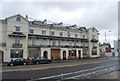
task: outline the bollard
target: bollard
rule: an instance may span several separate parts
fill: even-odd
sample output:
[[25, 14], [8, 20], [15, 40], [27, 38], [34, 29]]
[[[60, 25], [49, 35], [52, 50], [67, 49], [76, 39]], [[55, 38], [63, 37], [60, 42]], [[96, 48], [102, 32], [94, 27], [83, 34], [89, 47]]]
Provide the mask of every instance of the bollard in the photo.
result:
[[97, 74], [97, 78], [99, 75], [99, 71]]
[[84, 81], [84, 70], [82, 70], [82, 81]]
[[108, 77], [109, 75], [110, 71], [109, 73], [109, 67], [107, 70]]
[[32, 77], [30, 81], [34, 81], [34, 77], [33, 79]]
[[61, 81], [65, 80], [64, 79], [64, 75], [65, 74], [61, 73]]

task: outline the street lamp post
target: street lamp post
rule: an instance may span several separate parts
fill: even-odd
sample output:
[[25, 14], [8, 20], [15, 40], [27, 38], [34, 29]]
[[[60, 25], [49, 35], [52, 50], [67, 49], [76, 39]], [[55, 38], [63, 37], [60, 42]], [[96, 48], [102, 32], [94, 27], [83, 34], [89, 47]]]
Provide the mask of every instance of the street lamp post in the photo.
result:
[[[105, 33], [105, 41], [104, 45], [105, 49], [104, 52], [105, 50], [105, 56], [107, 60], [106, 49], [106, 42], [107, 44], [106, 37], [106, 31]], [[112, 31], [107, 31], [110, 32]]]
[[[105, 43], [107, 43], [106, 40], [106, 31], [105, 34]], [[111, 32], [110, 30], [109, 32]]]

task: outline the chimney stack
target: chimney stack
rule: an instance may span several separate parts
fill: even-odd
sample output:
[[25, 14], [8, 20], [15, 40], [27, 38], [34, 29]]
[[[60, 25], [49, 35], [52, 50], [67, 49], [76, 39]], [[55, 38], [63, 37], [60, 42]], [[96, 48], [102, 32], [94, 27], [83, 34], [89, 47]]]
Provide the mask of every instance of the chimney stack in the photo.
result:
[[73, 25], [71, 26], [73, 27], [77, 27], [77, 25], [75, 24]]
[[61, 26], [59, 27], [63, 27], [63, 22], [62, 22], [58, 24]]
[[43, 22], [44, 25], [47, 25], [47, 21], [46, 18]]
[[25, 18], [28, 20], [28, 16], [27, 14]]

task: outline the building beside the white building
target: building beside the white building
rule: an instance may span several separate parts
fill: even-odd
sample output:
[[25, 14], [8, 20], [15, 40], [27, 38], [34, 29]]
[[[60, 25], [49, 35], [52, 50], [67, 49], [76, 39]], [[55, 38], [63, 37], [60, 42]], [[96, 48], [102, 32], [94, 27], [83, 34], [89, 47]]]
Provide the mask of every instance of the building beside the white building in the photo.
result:
[[77, 25], [65, 26], [64, 25], [61, 21], [61, 23], [51, 23], [53, 24], [48, 23], [46, 19], [43, 21], [30, 21], [29, 22], [28, 17], [23, 17], [23, 16], [19, 14], [0, 20], [0, 36], [2, 39], [2, 41], [0, 43], [0, 57], [4, 63], [10, 60], [10, 58], [18, 58], [37, 57], [45, 57], [51, 59], [80, 59], [84, 57], [90, 58], [94, 57], [98, 57], [100, 56], [99, 49], [99, 37], [98, 39], [99, 34], [97, 30], [94, 27], [86, 29], [86, 27], [77, 27]]

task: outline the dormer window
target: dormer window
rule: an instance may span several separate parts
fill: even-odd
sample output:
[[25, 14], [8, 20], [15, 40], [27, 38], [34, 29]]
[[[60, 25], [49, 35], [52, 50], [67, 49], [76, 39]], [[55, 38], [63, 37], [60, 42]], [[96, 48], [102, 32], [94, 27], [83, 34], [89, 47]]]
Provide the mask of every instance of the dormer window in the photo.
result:
[[16, 21], [21, 21], [21, 19], [22, 18], [18, 17], [17, 16]]

